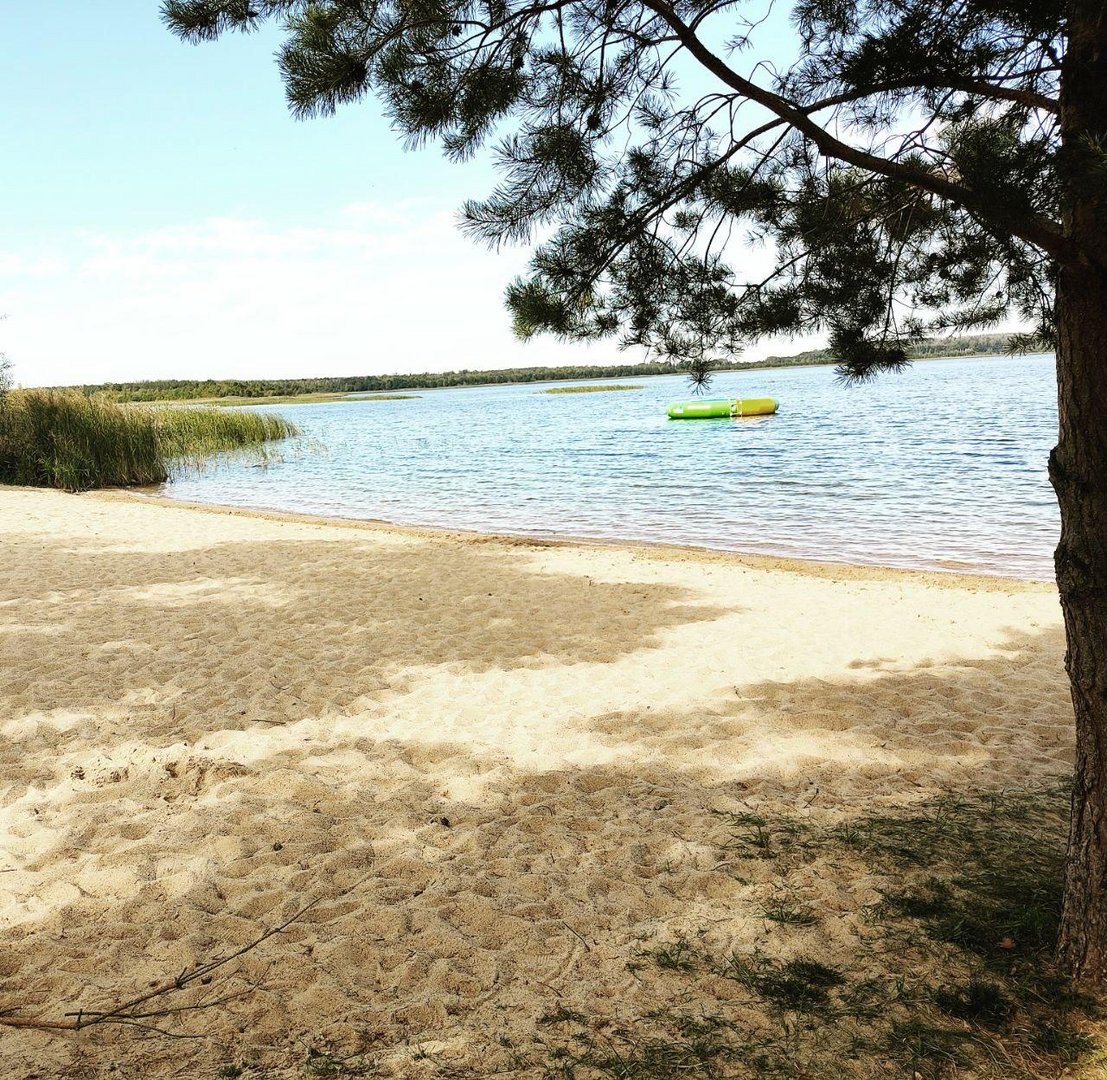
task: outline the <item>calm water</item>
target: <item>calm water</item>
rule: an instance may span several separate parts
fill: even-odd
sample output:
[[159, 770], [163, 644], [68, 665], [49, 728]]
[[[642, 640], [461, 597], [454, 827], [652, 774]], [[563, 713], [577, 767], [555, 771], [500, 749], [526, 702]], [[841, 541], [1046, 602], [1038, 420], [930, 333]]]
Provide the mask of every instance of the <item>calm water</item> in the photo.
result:
[[676, 375], [639, 380], [643, 388], [634, 392], [546, 395], [538, 385], [424, 391], [417, 400], [269, 407], [295, 418], [305, 437], [281, 448], [267, 467], [229, 459], [165, 485], [172, 497], [211, 503], [529, 535], [656, 541], [847, 562], [980, 571], [1030, 577], [1050, 577], [1059, 519], [1046, 474], [1047, 453], [1055, 441], [1056, 405], [1051, 356], [929, 361], [865, 387], [842, 388], [828, 367], [763, 370], [718, 375], [710, 396], [775, 396], [782, 405], [777, 416], [744, 420], [668, 421], [666, 404], [690, 396], [686, 380]]

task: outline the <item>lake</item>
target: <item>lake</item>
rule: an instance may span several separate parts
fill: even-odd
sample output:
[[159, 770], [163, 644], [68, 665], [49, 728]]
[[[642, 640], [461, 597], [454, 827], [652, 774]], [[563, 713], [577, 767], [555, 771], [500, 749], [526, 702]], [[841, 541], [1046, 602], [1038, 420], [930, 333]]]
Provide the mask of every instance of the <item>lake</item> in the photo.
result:
[[1052, 553], [1059, 531], [1057, 507], [1046, 474], [1047, 456], [1056, 439], [1056, 385], [1051, 355], [924, 361], [865, 386], [841, 386], [828, 366], [721, 373], [712, 385], [709, 397], [777, 397], [781, 407], [775, 416], [740, 420], [668, 421], [667, 404], [692, 396], [682, 376], [610, 380], [642, 387], [628, 392], [549, 395], [537, 384], [416, 391], [417, 399], [265, 407], [295, 419], [304, 437], [273, 448], [267, 465], [231, 456], [165, 484], [163, 494], [189, 501], [528, 536], [659, 542], [850, 563], [971, 571], [1032, 578], [1052, 578]]

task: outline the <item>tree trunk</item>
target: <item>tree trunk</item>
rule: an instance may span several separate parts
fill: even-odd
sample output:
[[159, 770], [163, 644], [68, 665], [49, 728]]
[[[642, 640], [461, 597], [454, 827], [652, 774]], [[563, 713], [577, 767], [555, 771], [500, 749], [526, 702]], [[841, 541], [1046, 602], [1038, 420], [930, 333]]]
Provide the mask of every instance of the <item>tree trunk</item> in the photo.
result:
[[1103, 0], [1073, 0], [1069, 13], [1069, 35], [1062, 73], [1061, 114], [1066, 231], [1086, 254], [1082, 265], [1063, 266], [1059, 272], [1057, 299], [1058, 339], [1059, 442], [1050, 459], [1050, 477], [1059, 500], [1062, 528], [1056, 555], [1056, 571], [1068, 643], [1066, 658], [1076, 722], [1076, 756], [1069, 845], [1059, 943], [1060, 959], [1071, 976], [1102, 982], [1107, 981], [1107, 189], [1099, 156], [1107, 133], [1107, 22]]
[[1056, 568], [1068, 644], [1066, 659], [1076, 720], [1076, 755], [1069, 848], [1060, 939], [1062, 961], [1073, 976], [1107, 981], [1107, 276], [1094, 275], [1099, 279], [1077, 290], [1073, 282], [1065, 281], [1058, 298], [1059, 336], [1057, 355], [1060, 415], [1060, 440], [1050, 459], [1050, 474], [1061, 510], [1062, 534], [1056, 553]]

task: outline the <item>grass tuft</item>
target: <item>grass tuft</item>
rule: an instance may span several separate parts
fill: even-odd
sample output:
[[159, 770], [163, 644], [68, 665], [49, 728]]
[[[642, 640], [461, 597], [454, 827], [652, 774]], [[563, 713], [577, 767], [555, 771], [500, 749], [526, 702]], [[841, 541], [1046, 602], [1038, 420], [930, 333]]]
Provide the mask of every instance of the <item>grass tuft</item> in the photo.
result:
[[951, 1016], [992, 1028], [1004, 1028], [1015, 1012], [1014, 1004], [1002, 988], [990, 980], [979, 978], [973, 978], [963, 986], [940, 988], [934, 992], [934, 1001], [942, 1011]]
[[691, 972], [696, 969], [698, 960], [697, 952], [685, 938], [680, 937], [673, 942], [659, 944], [639, 955], [651, 958], [659, 968], [670, 971]]
[[715, 811], [715, 815], [724, 819], [724, 823], [729, 832], [729, 838], [723, 846], [723, 850], [740, 859], [768, 859], [802, 854], [805, 848], [803, 828], [796, 823], [778, 818], [770, 822], [764, 816], [749, 812], [723, 813]]
[[731, 955], [719, 970], [719, 974], [735, 979], [752, 992], [777, 1008], [802, 1013], [825, 1013], [831, 1004], [830, 989], [842, 986], [847, 980], [840, 970], [811, 959], [801, 958], [779, 963], [761, 956], [743, 957]]
[[969, 1065], [971, 1060], [966, 1051], [965, 1043], [970, 1037], [968, 1033], [937, 1025], [917, 1015], [893, 1022], [888, 1033], [886, 1045], [890, 1057], [904, 1067], [907, 1076], [938, 1077], [948, 1076]]
[[586, 1022], [586, 1017], [580, 1012], [559, 1005], [552, 1011], [544, 1014], [539, 1017], [537, 1022], [542, 1025], [549, 1025], [563, 1023], [575, 1023], [582, 1024]]
[[71, 491], [162, 483], [177, 464], [197, 464], [213, 453], [259, 447], [266, 442], [298, 434], [298, 428], [280, 416], [200, 408], [126, 406], [84, 396], [74, 391], [14, 390], [0, 394], [0, 483], [53, 487]]
[[718, 1071], [721, 1064], [737, 1058], [736, 1049], [723, 1030], [690, 1029], [688, 1035], [681, 1035], [667, 1024], [654, 1031], [625, 1030], [602, 1036], [584, 1037], [582, 1048], [556, 1047], [549, 1051], [550, 1061], [545, 1074], [547, 1078], [560, 1077], [569, 1080], [598, 1077], [614, 1080], [675, 1080], [682, 1077], [734, 1075]]
[[809, 905], [793, 903], [782, 896], [776, 896], [769, 899], [763, 906], [761, 910], [762, 916], [767, 920], [785, 925], [796, 926], [811, 926], [817, 924], [820, 920], [819, 916], [813, 911]]

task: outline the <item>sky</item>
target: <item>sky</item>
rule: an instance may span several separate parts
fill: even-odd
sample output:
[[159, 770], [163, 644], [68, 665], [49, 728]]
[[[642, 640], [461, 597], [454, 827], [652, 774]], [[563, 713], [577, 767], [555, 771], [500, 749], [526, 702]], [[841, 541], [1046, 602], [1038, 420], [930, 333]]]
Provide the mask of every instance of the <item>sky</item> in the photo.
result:
[[[280, 40], [276, 29], [195, 46], [179, 42], [160, 22], [158, 0], [39, 0], [34, 4], [6, 5], [0, 52], [0, 298], [0, 345], [20, 385], [54, 385], [163, 378], [260, 378], [640, 361], [642, 351], [621, 352], [615, 342], [573, 346], [550, 338], [516, 341], [503, 305], [503, 289], [527, 264], [525, 248], [491, 253], [458, 232], [455, 216], [463, 200], [490, 192], [496, 178], [487, 161], [447, 163], [435, 147], [407, 152], [372, 99], [343, 108], [335, 117], [298, 121], [289, 116], [273, 54]], [[803, 342], [765, 342], [743, 358], [809, 346]]]

